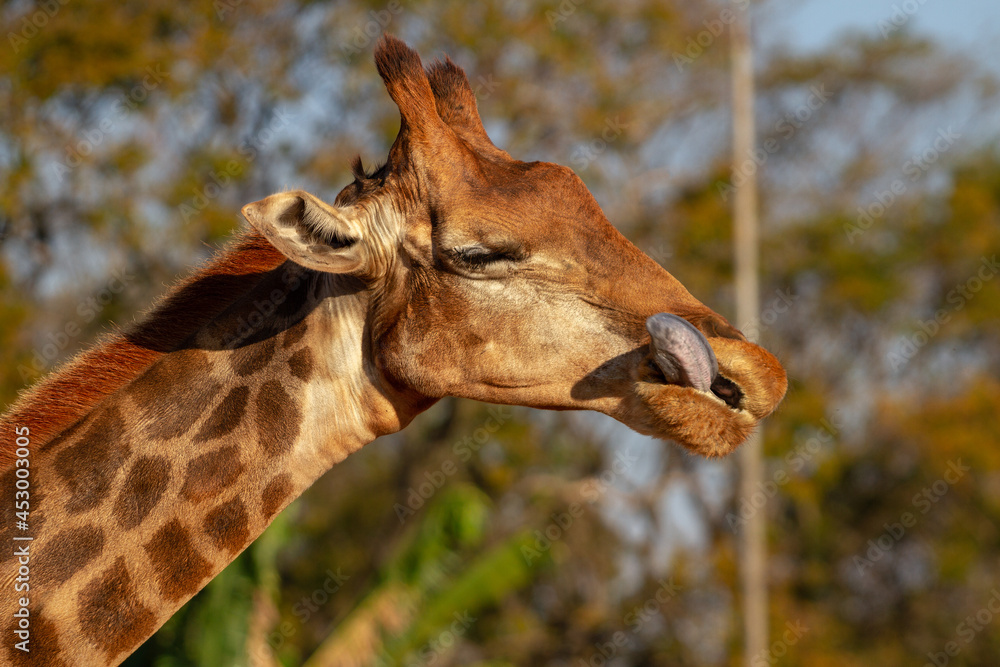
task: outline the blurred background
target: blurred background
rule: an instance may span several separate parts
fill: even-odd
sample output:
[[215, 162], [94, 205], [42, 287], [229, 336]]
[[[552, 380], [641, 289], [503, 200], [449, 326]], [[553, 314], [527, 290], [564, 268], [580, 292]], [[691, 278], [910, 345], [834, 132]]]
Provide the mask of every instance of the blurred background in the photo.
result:
[[[753, 171], [761, 178], [762, 269], [761, 316], [736, 324], [782, 358], [791, 380], [787, 398], [764, 428], [765, 477], [754, 494], [740, 495], [736, 458], [706, 462], [594, 414], [562, 414], [444, 399], [400, 434], [373, 442], [326, 475], [125, 664], [137, 666], [448, 665], [995, 665], [1000, 656], [1000, 305], [1000, 86], [1000, 5], [990, 1], [922, 0], [706, 2], [702, 0], [376, 0], [372, 2], [50, 0], [4, 2], [0, 78], [0, 406], [115, 323], [129, 323], [169, 283], [204, 259], [241, 224], [239, 207], [281, 188], [302, 187], [329, 200], [350, 180], [348, 162], [357, 153], [369, 164], [385, 159], [399, 119], [372, 64], [373, 43], [384, 29], [398, 34], [429, 60], [448, 54], [468, 72], [487, 131], [513, 157], [565, 163], [583, 177], [614, 224], [712, 308], [734, 319], [731, 193]], [[770, 635], [766, 652], [743, 655], [739, 531], [760, 512], [767, 518]], [[728, 22], [750, 11], [754, 33], [758, 148], [732, 167]]]

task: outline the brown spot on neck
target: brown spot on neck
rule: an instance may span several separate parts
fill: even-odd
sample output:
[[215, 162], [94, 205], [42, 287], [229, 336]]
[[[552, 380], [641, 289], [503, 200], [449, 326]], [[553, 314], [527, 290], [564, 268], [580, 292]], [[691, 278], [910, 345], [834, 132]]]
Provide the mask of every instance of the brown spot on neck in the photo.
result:
[[313, 362], [311, 350], [308, 348], [303, 348], [294, 353], [289, 359], [288, 363], [291, 372], [294, 376], [303, 381], [307, 381], [311, 376], [313, 368]]
[[113, 480], [132, 452], [124, 431], [125, 425], [120, 410], [115, 406], [107, 406], [95, 415], [83, 435], [77, 443], [58, 452], [55, 461], [55, 468], [71, 494], [66, 504], [67, 512], [74, 514], [94, 508], [110, 493]]
[[213, 574], [210, 563], [198, 552], [191, 540], [189, 532], [178, 519], [174, 519], [154, 533], [150, 541], [145, 544], [144, 548], [152, 563], [161, 594], [167, 600], [176, 602], [199, 591], [202, 582]]
[[270, 380], [262, 384], [256, 400], [257, 411], [256, 415], [257, 437], [260, 448], [267, 457], [271, 458], [290, 451], [294, 441], [298, 437], [302, 416], [295, 401], [285, 390], [279, 381]]
[[236, 445], [227, 445], [217, 450], [203, 454], [188, 462], [184, 483], [180, 493], [185, 498], [195, 504], [216, 496], [236, 481], [244, 470], [244, 465], [241, 461]]
[[118, 656], [133, 649], [156, 629], [156, 614], [139, 602], [136, 589], [124, 557], [119, 557], [102, 574], [82, 589], [79, 595], [79, 622], [84, 635], [100, 650], [104, 651], [108, 662], [112, 661]]
[[249, 535], [248, 524], [248, 515], [245, 505], [242, 500], [237, 497], [213, 509], [206, 517], [204, 523], [204, 530], [215, 546], [221, 550], [234, 554], [245, 546]]
[[290, 499], [293, 488], [291, 477], [288, 473], [284, 473], [277, 476], [269, 482], [263, 491], [262, 495], [261, 512], [265, 521], [270, 521], [277, 512], [285, 506]]
[[52, 539], [37, 556], [37, 564], [34, 572], [37, 576], [37, 583], [43, 589], [60, 586], [91, 561], [102, 553], [105, 540], [103, 531], [94, 525], [64, 530], [55, 535]]
[[239, 425], [243, 418], [249, 394], [249, 388], [245, 386], [239, 386], [232, 389], [213, 411], [195, 437], [195, 442], [203, 442], [219, 438], [231, 432]]
[[122, 529], [129, 530], [139, 525], [160, 500], [167, 486], [169, 480], [170, 462], [163, 456], [144, 456], [137, 459], [127, 476], [123, 487], [116, 501], [113, 513]]
[[234, 371], [238, 376], [243, 377], [257, 374], [265, 368], [275, 353], [276, 347], [276, 339], [273, 337], [234, 349], [229, 358]]
[[18, 628], [18, 619], [14, 619], [7, 625], [8, 629], [4, 632], [6, 653], [11, 667], [37, 667], [41, 665], [48, 667], [68, 667], [62, 657], [62, 649], [59, 644], [56, 625], [50, 621], [47, 614], [43, 608], [32, 610], [32, 616], [30, 622], [30, 652], [23, 652], [15, 647], [15, 643], [19, 641], [14, 633]]

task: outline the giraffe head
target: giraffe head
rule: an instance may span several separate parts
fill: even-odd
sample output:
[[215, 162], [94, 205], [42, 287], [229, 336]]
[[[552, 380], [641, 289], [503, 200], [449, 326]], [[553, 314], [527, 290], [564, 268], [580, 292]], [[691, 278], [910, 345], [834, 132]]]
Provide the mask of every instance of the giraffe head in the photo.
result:
[[554, 409], [593, 409], [612, 416], [640, 432], [677, 441], [694, 452], [713, 457], [733, 451], [780, 401], [786, 389], [785, 372], [772, 354], [750, 342], [724, 319], [694, 298], [677, 279], [634, 246], [612, 226], [583, 182], [568, 168], [550, 163], [517, 161], [491, 143], [479, 117], [474, 96], [464, 72], [448, 59], [424, 68], [417, 53], [389, 35], [375, 49], [376, 66], [401, 114], [401, 127], [384, 165], [368, 175], [355, 160], [355, 179], [329, 204], [303, 191], [283, 192], [243, 207], [244, 217], [289, 259], [315, 272], [354, 275], [371, 294], [365, 326], [371, 371], [396, 392], [424, 403], [449, 395], [491, 402]]

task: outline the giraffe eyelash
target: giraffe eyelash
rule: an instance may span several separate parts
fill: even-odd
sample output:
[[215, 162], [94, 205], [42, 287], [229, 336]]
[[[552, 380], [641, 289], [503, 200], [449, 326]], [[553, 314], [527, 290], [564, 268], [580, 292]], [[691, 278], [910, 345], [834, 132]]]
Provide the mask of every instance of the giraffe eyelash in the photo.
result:
[[468, 266], [479, 267], [503, 261], [519, 261], [523, 259], [523, 254], [512, 248], [495, 250], [476, 245], [453, 248], [449, 252], [452, 258]]

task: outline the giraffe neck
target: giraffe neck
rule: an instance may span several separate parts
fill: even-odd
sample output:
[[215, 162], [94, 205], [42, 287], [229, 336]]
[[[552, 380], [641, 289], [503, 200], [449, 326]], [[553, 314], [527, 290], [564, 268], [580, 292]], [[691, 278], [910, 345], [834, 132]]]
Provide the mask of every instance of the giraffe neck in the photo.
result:
[[[400, 429], [414, 414], [398, 412], [399, 399], [373, 381], [364, 333], [369, 293], [348, 279], [313, 274], [287, 262], [261, 280], [256, 287], [137, 377], [107, 397], [79, 421], [48, 442], [33, 445], [30, 557], [30, 589], [24, 591], [30, 614], [30, 654], [13, 648], [19, 598], [4, 594], [0, 607], [6, 654], [14, 664], [81, 665], [119, 663], [262, 532], [277, 513], [328, 468], [379, 435]], [[17, 576], [19, 560], [8, 553], [0, 555], [4, 582]], [[14, 487], [13, 469], [0, 487]]]

